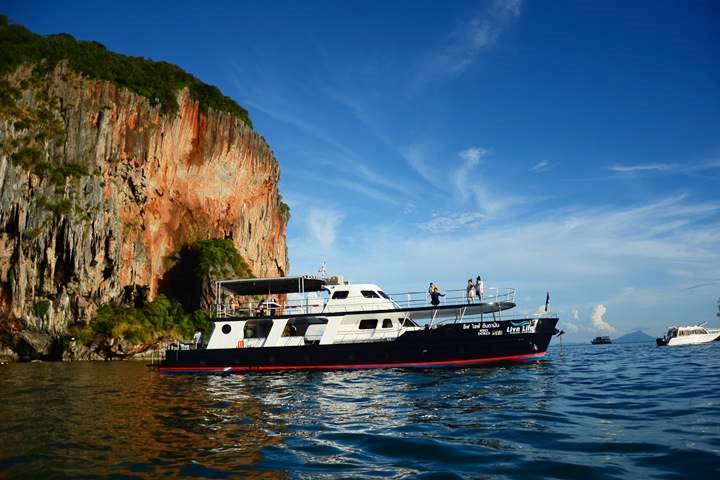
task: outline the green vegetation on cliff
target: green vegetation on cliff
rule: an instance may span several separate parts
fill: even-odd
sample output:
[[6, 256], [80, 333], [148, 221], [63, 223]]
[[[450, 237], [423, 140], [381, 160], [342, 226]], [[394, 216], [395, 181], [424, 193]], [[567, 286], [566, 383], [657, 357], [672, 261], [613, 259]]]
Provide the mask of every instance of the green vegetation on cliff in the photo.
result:
[[108, 51], [104, 46], [96, 42], [79, 41], [67, 34], [60, 34], [44, 36], [34, 34], [22, 26], [9, 23], [7, 17], [0, 15], [0, 75], [10, 73], [23, 64], [34, 65], [34, 75], [41, 76], [46, 74], [62, 61], [67, 61], [74, 70], [91, 78], [110, 81], [148, 98], [153, 104], [161, 103], [163, 112], [174, 112], [179, 107], [175, 96], [180, 89], [187, 87], [192, 98], [200, 103], [202, 109], [211, 108], [215, 110], [229, 112], [240, 118], [248, 127], [253, 128], [247, 111], [230, 98], [222, 94], [216, 87], [204, 83], [175, 65], [165, 62], [158, 62], [139, 57], [132, 57]]
[[177, 253], [168, 259], [172, 263], [160, 283], [160, 292], [181, 302], [187, 312], [202, 308], [207, 309], [212, 305], [213, 294], [211, 281], [216, 279], [237, 278], [252, 278], [253, 274], [246, 262], [237, 250], [231, 240], [215, 238], [215, 239], [200, 240], [183, 246]]
[[139, 307], [120, 304], [109, 304], [99, 308], [94, 320], [78, 334], [78, 339], [84, 344], [108, 345], [115, 339], [138, 343], [147, 342], [162, 338], [190, 339], [196, 329], [202, 330], [208, 339], [212, 328], [208, 311], [209, 304], [205, 298], [209, 293], [210, 283], [212, 279], [231, 277], [239, 278], [252, 277], [252, 272], [231, 241], [224, 239], [207, 239], [183, 246], [173, 260], [174, 266], [166, 275], [161, 285], [161, 293], [153, 301], [145, 302]]
[[215, 238], [216, 239], [200, 240], [195, 242], [188, 247], [191, 258], [194, 258], [194, 265], [195, 275], [199, 278], [216, 279], [231, 276], [235, 278], [243, 278], [252, 277], [251, 271], [246, 262], [236, 249], [231, 240]]
[[280, 212], [286, 224], [289, 222], [290, 218], [290, 209], [289, 205], [284, 202], [283, 199], [282, 195], [278, 193], [278, 199]]
[[125, 340], [134, 343], [140, 343], [152, 341], [161, 338], [171, 338], [190, 339], [197, 328], [208, 334], [211, 329], [211, 324], [208, 314], [200, 310], [195, 311], [189, 314], [185, 312], [179, 302], [172, 300], [161, 294], [156, 297], [152, 302], [147, 302], [139, 308], [125, 305], [104, 305], [98, 309], [95, 319], [85, 328], [79, 332], [78, 339], [83, 343], [87, 344], [92, 343], [98, 345], [108, 344], [115, 339]]

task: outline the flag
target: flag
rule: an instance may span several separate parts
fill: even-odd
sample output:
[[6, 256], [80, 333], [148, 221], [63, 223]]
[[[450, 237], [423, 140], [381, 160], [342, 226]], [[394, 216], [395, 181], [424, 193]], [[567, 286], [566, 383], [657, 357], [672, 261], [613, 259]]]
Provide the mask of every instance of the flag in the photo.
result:
[[320, 275], [321, 276], [325, 276], [326, 274], [326, 269], [325, 262], [323, 262], [320, 267], [318, 271], [318, 272]]
[[545, 308], [545, 312], [549, 311], [548, 310], [549, 300], [549, 292], [546, 293]]

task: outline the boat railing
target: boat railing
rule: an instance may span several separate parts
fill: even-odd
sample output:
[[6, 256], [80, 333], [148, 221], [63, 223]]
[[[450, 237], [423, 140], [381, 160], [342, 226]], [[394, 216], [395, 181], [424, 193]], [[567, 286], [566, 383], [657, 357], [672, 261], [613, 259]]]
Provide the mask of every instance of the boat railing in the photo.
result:
[[[390, 295], [386, 298], [369, 299], [363, 296], [351, 297], [328, 304], [328, 299], [321, 297], [309, 297], [292, 299], [271, 297], [260, 300], [241, 302], [237, 300], [215, 303], [215, 318], [283, 316], [289, 316], [301, 314], [320, 314], [330, 312], [356, 312], [395, 309], [411, 309], [432, 307], [430, 294], [426, 292], [405, 292]], [[454, 289], [443, 291], [439, 305], [446, 306], [456, 305], [462, 306], [474, 303], [496, 304], [509, 303], [514, 303], [516, 292], [514, 288], [493, 288], [486, 288], [484, 295], [480, 299], [475, 295], [468, 298], [466, 289]]]
[[[439, 292], [444, 295], [440, 299], [441, 305], [461, 305], [471, 303], [492, 303], [515, 302], [516, 289], [507, 287], [492, 287], [486, 289], [481, 299], [475, 294], [471, 297], [467, 297], [467, 289], [453, 289]], [[430, 293], [426, 291], [424, 292], [409, 292], [397, 294], [389, 294], [390, 298], [401, 307], [411, 308], [431, 306], [431, 300]]]

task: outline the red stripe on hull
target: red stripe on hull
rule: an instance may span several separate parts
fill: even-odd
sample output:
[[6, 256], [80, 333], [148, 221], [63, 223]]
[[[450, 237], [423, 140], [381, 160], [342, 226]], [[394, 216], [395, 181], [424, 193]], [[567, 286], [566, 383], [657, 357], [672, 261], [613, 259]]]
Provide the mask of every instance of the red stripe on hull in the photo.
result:
[[309, 365], [265, 366], [238, 366], [216, 367], [198, 366], [176, 367], [159, 367], [159, 371], [164, 373], [183, 372], [231, 373], [236, 372], [261, 371], [294, 370], [335, 370], [358, 369], [389, 368], [398, 368], [458, 366], [494, 362], [520, 360], [543, 356], [546, 352], [537, 352], [539, 353], [524, 354], [508, 356], [473, 359], [465, 360], [455, 360], [428, 362], [392, 363], [366, 364]]

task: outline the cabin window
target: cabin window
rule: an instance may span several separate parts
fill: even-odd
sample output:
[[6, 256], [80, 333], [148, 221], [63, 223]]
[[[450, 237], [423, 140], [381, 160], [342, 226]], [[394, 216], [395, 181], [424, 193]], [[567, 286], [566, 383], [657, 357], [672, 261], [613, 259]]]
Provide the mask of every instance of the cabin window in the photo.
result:
[[386, 299], [390, 300], [390, 298], [387, 294], [382, 291], [378, 291], [378, 292], [380, 295], [380, 296]]
[[391, 319], [384, 319], [383, 321], [382, 328], [392, 328], [393, 324]]
[[376, 292], [368, 290], [361, 290], [361, 293], [364, 298], [380, 298], [378, 294]]
[[416, 327], [418, 326], [415, 322], [408, 318], [404, 319], [400, 318], [402, 319], [398, 319], [401, 325], [405, 326], [406, 327]]
[[223, 334], [229, 334], [231, 331], [231, 326], [228, 324], [224, 324], [221, 330]]
[[332, 299], [344, 299], [348, 298], [349, 292], [350, 291], [335, 291], [332, 296]]
[[244, 338], [262, 338], [267, 337], [273, 325], [273, 320], [252, 320], [246, 322], [244, 330]]
[[361, 320], [359, 324], [359, 329], [375, 329], [377, 326], [378, 320], [376, 319], [364, 319], [366, 320]]

